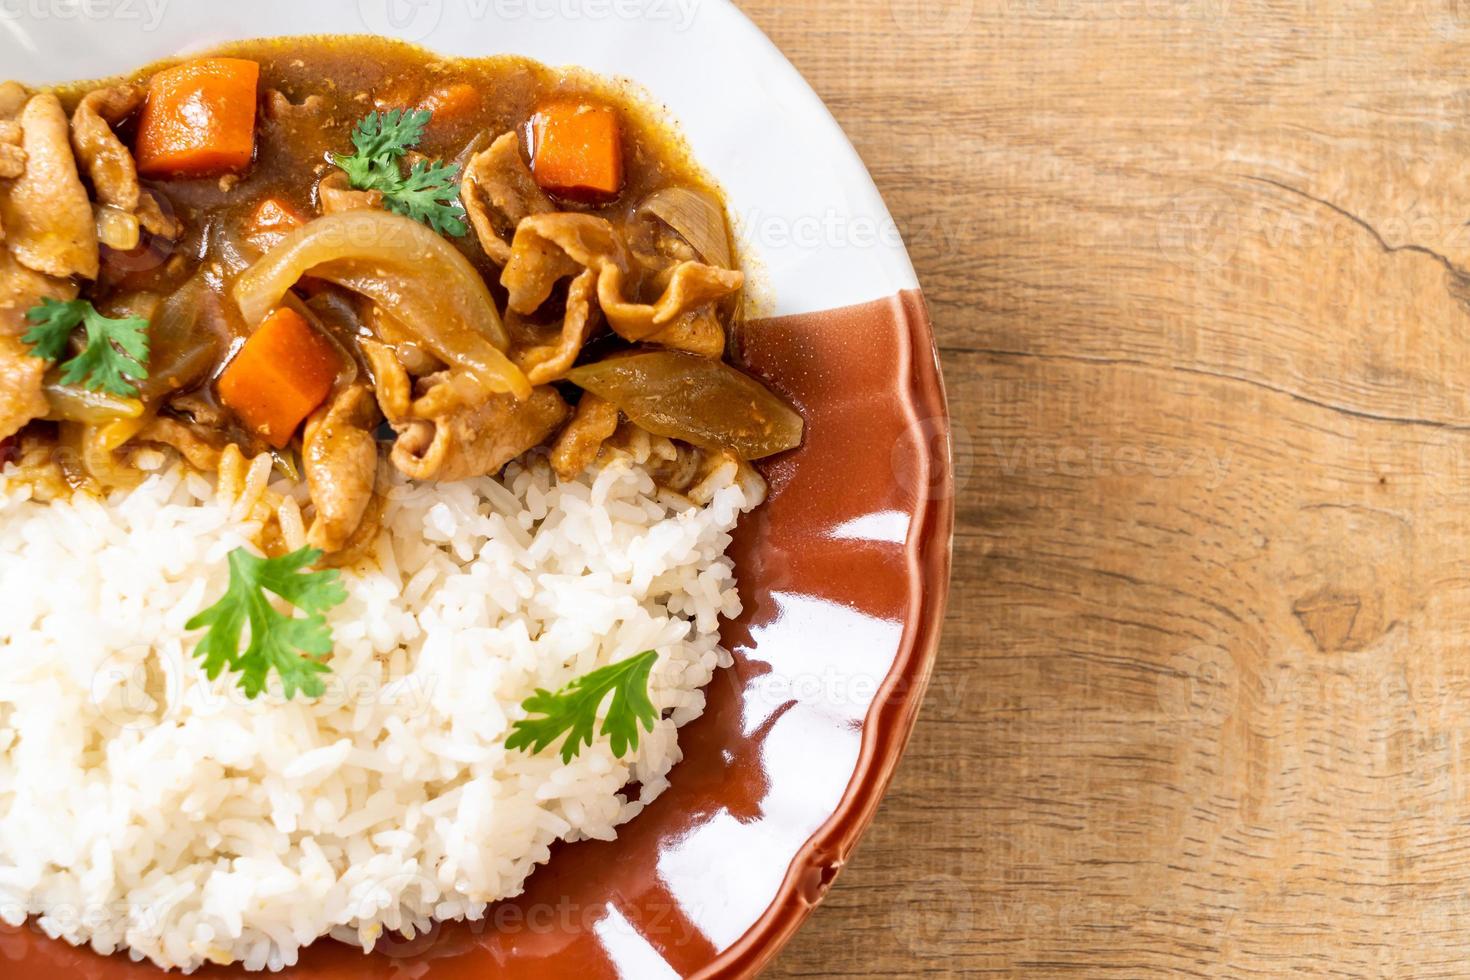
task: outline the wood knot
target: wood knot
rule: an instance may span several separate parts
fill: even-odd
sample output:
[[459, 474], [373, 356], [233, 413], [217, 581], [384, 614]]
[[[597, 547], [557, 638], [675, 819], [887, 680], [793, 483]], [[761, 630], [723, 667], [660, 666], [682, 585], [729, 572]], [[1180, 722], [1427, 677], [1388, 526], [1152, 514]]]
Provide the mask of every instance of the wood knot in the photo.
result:
[[1354, 651], [1363, 649], [1377, 638], [1379, 631], [1376, 624], [1367, 621], [1375, 617], [1362, 616], [1364, 602], [1360, 596], [1329, 590], [1324, 590], [1297, 600], [1293, 605], [1293, 613], [1319, 649], [1325, 652]]

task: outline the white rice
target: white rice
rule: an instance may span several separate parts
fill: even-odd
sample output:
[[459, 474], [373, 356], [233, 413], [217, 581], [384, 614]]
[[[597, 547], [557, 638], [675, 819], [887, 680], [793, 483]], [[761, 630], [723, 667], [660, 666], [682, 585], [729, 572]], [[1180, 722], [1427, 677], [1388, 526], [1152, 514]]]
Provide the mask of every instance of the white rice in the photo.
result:
[[[0, 883], [0, 920], [16, 926], [31, 915], [50, 936], [188, 971], [207, 961], [277, 970], [296, 964], [299, 949], [326, 934], [370, 949], [385, 930], [413, 935], [437, 919], [479, 918], [491, 901], [516, 895], [555, 840], [608, 839], [663, 790], [680, 753], [676, 728], [704, 711], [703, 687], [730, 656], [718, 646], [717, 620], [740, 612], [726, 549], [739, 514], [757, 502], [733, 484], [717, 490], [702, 509], [660, 495], [641, 468], [621, 457], [573, 482], [559, 481], [544, 464], [512, 469], [504, 479], [429, 486], [395, 483], [386, 508], [376, 568], [343, 574], [350, 598], [328, 616], [336, 638], [325, 697], [284, 701], [276, 690], [248, 702], [228, 674], [209, 683], [190, 654], [199, 637], [182, 624], [224, 592], [227, 555], [256, 529], [233, 519], [251, 508], [217, 500], [211, 482], [171, 466], [130, 492], [53, 504], [32, 502], [27, 489], [0, 481]], [[503, 742], [527, 695], [648, 649], [660, 651], [649, 693], [664, 717], [631, 759], [615, 759], [604, 736], [567, 766], [556, 752], [507, 751]], [[642, 784], [635, 800], [619, 791], [632, 780]]]

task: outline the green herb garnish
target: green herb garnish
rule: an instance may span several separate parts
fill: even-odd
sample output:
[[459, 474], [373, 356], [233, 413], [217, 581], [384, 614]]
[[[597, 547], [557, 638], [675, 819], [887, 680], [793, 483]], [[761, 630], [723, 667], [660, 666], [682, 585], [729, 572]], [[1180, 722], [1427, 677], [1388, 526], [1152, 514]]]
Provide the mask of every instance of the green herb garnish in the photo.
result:
[[528, 712], [545, 717], [516, 721], [506, 742], [507, 749], [529, 748], [532, 753], [540, 752], [565, 732], [570, 733], [560, 752], [563, 762], [569, 762], [579, 754], [582, 743], [591, 746], [599, 708], [610, 691], [613, 695], [600, 731], [611, 738], [611, 749], [617, 758], [638, 747], [640, 722], [651, 733], [658, 715], [647, 693], [649, 674], [659, 655], [655, 650], [649, 650], [628, 659], [595, 670], [574, 680], [555, 693], [539, 689], [521, 705]]
[[421, 160], [415, 163], [405, 176], [400, 165], [401, 158], [422, 139], [424, 128], [433, 115], [428, 109], [372, 112], [355, 127], [351, 138], [356, 151], [353, 155], [333, 154], [333, 160], [347, 175], [351, 186], [360, 190], [374, 190], [382, 193], [384, 205], [390, 210], [426, 224], [440, 234], [459, 236], [466, 234], [465, 211], [458, 198], [459, 165]]
[[[333, 648], [332, 634], [322, 614], [348, 597], [335, 570], [308, 572], [302, 570], [322, 558], [320, 549], [304, 548], [278, 558], [262, 559], [239, 547], [229, 554], [230, 582], [224, 598], [187, 621], [186, 629], [209, 628], [193, 655], [203, 658], [207, 677], [215, 679], [225, 667], [240, 674], [238, 685], [251, 700], [263, 691], [271, 668], [279, 674], [288, 701], [298, 690], [308, 697], [320, 697], [326, 690], [320, 675], [331, 670], [322, 660]], [[268, 591], [308, 614], [302, 619], [279, 611], [264, 592]], [[240, 652], [241, 632], [247, 620], [250, 628], [249, 646]]]
[[60, 301], [47, 298], [27, 311], [26, 318], [33, 326], [21, 339], [32, 346], [31, 355], [47, 360], [58, 361], [65, 352], [73, 331], [79, 326], [85, 327], [86, 345], [82, 353], [62, 363], [60, 380], [64, 384], [79, 384], [92, 391], [102, 391], [121, 397], [134, 397], [139, 393], [135, 383], [149, 377], [145, 365], [149, 357], [148, 320], [138, 317], [109, 318], [104, 316], [87, 300]]

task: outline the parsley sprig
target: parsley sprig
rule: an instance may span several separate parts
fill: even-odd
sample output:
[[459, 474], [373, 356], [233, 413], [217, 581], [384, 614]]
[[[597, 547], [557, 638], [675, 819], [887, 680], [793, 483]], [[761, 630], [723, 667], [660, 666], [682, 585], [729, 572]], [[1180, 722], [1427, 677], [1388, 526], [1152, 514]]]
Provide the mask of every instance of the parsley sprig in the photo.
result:
[[386, 113], [372, 112], [357, 124], [352, 135], [355, 154], [333, 154], [333, 160], [347, 175], [351, 186], [360, 190], [375, 190], [382, 193], [384, 205], [390, 210], [426, 224], [440, 234], [459, 236], [466, 234], [465, 212], [458, 198], [459, 165], [423, 160], [416, 162], [405, 176], [400, 165], [401, 158], [422, 139], [424, 128], [433, 115], [429, 110], [395, 110]]
[[[212, 681], [226, 668], [240, 674], [238, 685], [251, 700], [263, 691], [272, 668], [279, 674], [286, 699], [291, 699], [298, 690], [308, 697], [320, 697], [326, 689], [320, 675], [331, 671], [321, 659], [332, 651], [333, 638], [323, 614], [347, 598], [336, 570], [303, 571], [323, 556], [319, 549], [304, 548], [278, 558], [262, 559], [239, 547], [229, 554], [230, 582], [222, 599], [186, 622], [186, 629], [209, 628], [193, 655], [203, 658], [206, 674]], [[307, 614], [299, 619], [278, 610], [266, 594], [267, 590]], [[242, 628], [249, 622], [250, 642], [242, 653], [240, 649]]]
[[542, 751], [564, 733], [570, 733], [559, 751], [563, 762], [569, 762], [579, 754], [582, 744], [591, 746], [599, 708], [611, 691], [612, 695], [600, 733], [610, 736], [614, 757], [622, 757], [626, 751], [638, 749], [640, 722], [649, 732], [653, 731], [657, 713], [647, 693], [649, 674], [659, 655], [655, 650], [649, 650], [630, 658], [598, 669], [575, 679], [555, 693], [540, 688], [521, 705], [527, 712], [544, 716], [516, 721], [505, 744], [509, 750], [528, 748], [533, 753]]
[[149, 377], [145, 365], [149, 357], [148, 320], [139, 317], [107, 318], [97, 311], [91, 302], [83, 299], [60, 301], [48, 298], [27, 311], [26, 318], [33, 326], [21, 339], [32, 346], [31, 355], [56, 362], [64, 355], [73, 331], [80, 326], [85, 328], [86, 345], [81, 353], [61, 364], [61, 381], [65, 384], [80, 384], [90, 390], [106, 392], [121, 397], [134, 397], [139, 393], [135, 383]]

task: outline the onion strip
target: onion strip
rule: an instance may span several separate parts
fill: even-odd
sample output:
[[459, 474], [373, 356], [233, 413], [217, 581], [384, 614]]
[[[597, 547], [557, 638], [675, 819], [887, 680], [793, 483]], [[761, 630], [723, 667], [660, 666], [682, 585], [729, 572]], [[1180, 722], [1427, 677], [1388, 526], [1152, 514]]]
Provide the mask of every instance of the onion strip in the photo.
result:
[[144, 416], [144, 404], [136, 398], [122, 398], [103, 391], [91, 391], [79, 385], [62, 384], [59, 380], [59, 371], [53, 370], [47, 374], [43, 388], [50, 410], [45, 417], [51, 421], [77, 422], [93, 425], [104, 425], [115, 421], [139, 419]]
[[684, 187], [676, 186], [662, 189], [652, 194], [639, 205], [639, 213], [651, 215], [665, 223], [684, 239], [705, 262], [727, 269], [734, 268], [724, 210], [718, 201], [706, 192]]
[[473, 374], [488, 390], [529, 398], [531, 387], [524, 374], [504, 354], [510, 342], [485, 283], [467, 259], [447, 241], [416, 221], [385, 211], [354, 210], [317, 218], [296, 230], [240, 276], [233, 294], [247, 322], [259, 324], [303, 275], [331, 282], [367, 297], [395, 318], [441, 361]]
[[655, 435], [678, 439], [707, 449], [726, 450], [747, 461], [759, 459], [800, 446], [805, 423], [793, 408], [759, 381], [721, 361], [680, 351], [663, 350], [641, 352], [574, 367], [565, 376], [576, 385], [617, 406], [634, 424]]

